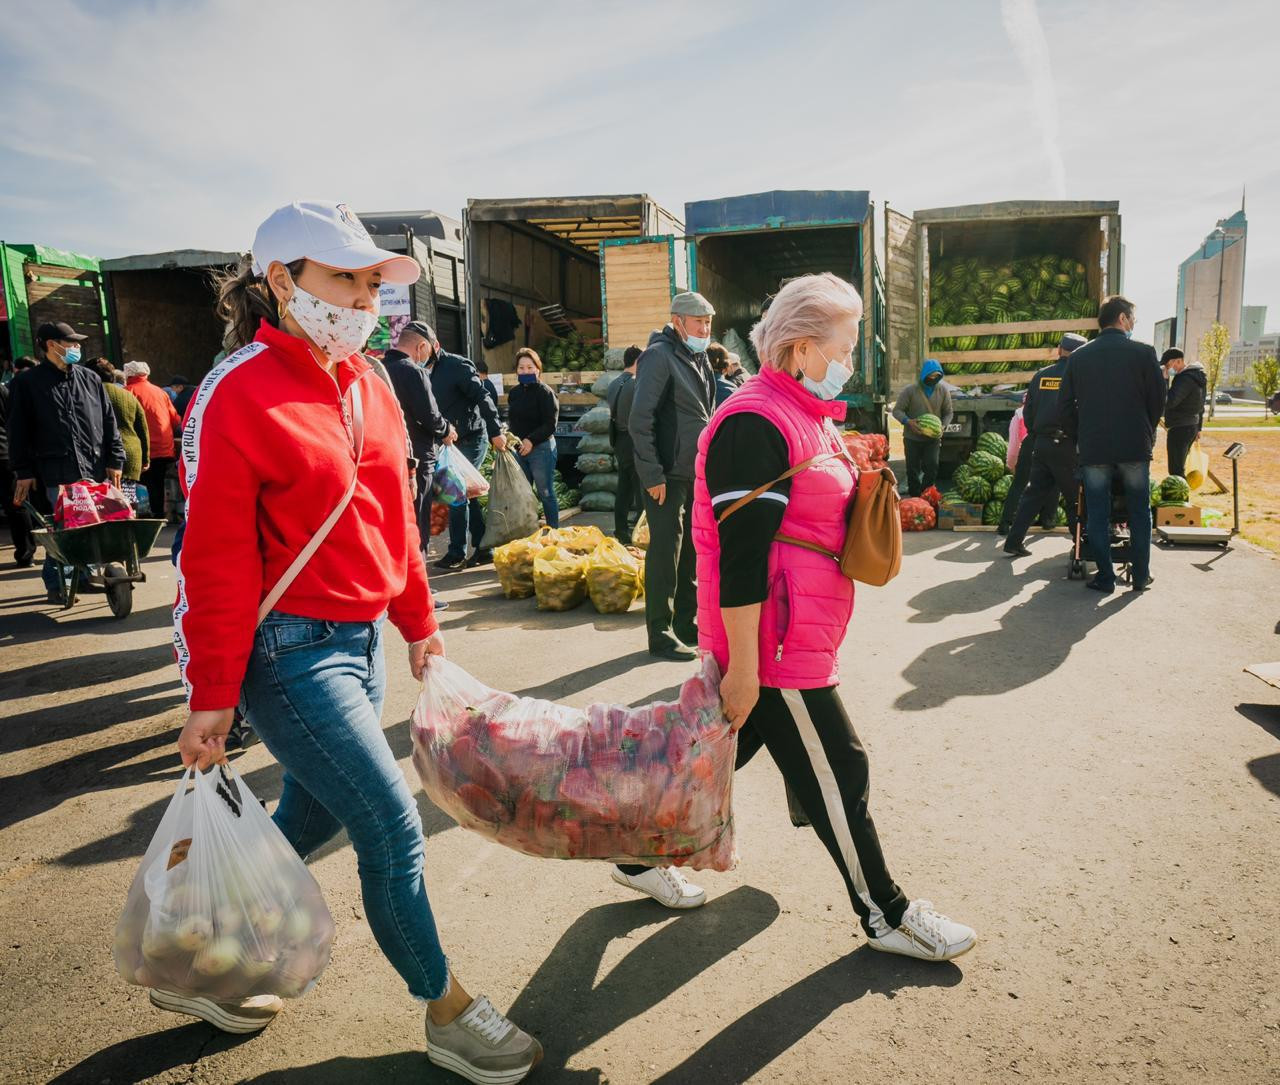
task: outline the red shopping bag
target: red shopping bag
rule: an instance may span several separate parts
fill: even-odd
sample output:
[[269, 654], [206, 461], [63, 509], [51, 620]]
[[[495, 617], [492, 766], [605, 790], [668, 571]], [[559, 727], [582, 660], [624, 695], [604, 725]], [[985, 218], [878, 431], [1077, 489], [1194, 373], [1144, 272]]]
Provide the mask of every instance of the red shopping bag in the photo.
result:
[[135, 518], [135, 512], [128, 498], [117, 488], [111, 484], [82, 480], [61, 487], [54, 509], [55, 525], [60, 529], [71, 529], [109, 521]]

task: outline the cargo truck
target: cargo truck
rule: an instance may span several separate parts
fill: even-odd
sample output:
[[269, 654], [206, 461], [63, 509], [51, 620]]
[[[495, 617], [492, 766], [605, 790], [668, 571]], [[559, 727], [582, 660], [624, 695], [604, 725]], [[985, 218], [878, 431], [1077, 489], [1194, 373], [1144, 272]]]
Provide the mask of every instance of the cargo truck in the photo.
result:
[[887, 403], [890, 395], [884, 286], [874, 242], [874, 206], [867, 191], [774, 191], [685, 204], [691, 287], [702, 293], [716, 309], [712, 337], [736, 343], [746, 341], [751, 327], [759, 319], [763, 303], [791, 279], [805, 274], [831, 272], [852, 282], [863, 298], [864, 312], [854, 363], [854, 374], [841, 396], [850, 406], [846, 425], [867, 432], [886, 432]]
[[214, 279], [237, 267], [241, 254], [229, 251], [179, 250], [160, 253], [131, 255], [102, 261], [109, 314], [116, 334], [111, 357], [118, 367], [136, 359], [150, 364], [152, 382], [162, 386], [177, 374], [198, 383], [223, 349], [224, 324], [215, 311], [217, 296]]
[[485, 361], [492, 374], [512, 380], [515, 350], [530, 345], [544, 357], [544, 379], [559, 391], [558, 455], [563, 462], [574, 454], [581, 434], [575, 423], [597, 400], [586, 391], [603, 372], [607, 352], [614, 368], [620, 368], [620, 352], [631, 343], [645, 344], [651, 331], [666, 323], [671, 294], [685, 283], [684, 262], [679, 256], [683, 224], [646, 194], [470, 200], [464, 213], [468, 356]]
[[98, 259], [41, 245], [0, 242], [0, 273], [3, 289], [0, 293], [0, 328], [12, 357], [35, 354], [34, 334], [41, 323], [67, 321], [88, 338], [82, 344], [84, 357], [90, 358], [108, 353], [111, 339]]
[[1067, 330], [1090, 336], [1097, 333], [1097, 306], [1106, 295], [1120, 292], [1122, 280], [1119, 203], [1114, 201], [1015, 201], [922, 210], [910, 216], [885, 207], [888, 332], [894, 392], [917, 378], [922, 359], [932, 357], [942, 363], [952, 389], [957, 414], [943, 438], [942, 463], [953, 466], [967, 457], [981, 432], [994, 431], [1007, 438], [1009, 423], [1034, 372], [1056, 358], [1059, 336]]

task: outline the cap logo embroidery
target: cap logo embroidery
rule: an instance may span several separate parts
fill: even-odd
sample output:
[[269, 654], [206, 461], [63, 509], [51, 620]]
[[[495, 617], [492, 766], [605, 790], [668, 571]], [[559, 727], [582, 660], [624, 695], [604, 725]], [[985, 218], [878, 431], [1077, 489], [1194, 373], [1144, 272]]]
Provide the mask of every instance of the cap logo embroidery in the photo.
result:
[[348, 205], [340, 203], [335, 206], [341, 220], [355, 233], [363, 240], [371, 241], [370, 236], [364, 226], [351, 210]]

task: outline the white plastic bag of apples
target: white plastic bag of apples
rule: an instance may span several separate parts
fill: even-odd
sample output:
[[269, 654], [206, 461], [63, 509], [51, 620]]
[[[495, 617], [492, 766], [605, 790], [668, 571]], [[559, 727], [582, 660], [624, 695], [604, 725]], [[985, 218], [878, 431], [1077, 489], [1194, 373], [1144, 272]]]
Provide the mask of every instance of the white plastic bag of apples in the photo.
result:
[[126, 982], [224, 1002], [264, 994], [299, 998], [313, 985], [328, 963], [335, 928], [315, 879], [235, 770], [225, 763], [203, 772], [188, 767], [134, 878], [115, 934], [113, 958]]

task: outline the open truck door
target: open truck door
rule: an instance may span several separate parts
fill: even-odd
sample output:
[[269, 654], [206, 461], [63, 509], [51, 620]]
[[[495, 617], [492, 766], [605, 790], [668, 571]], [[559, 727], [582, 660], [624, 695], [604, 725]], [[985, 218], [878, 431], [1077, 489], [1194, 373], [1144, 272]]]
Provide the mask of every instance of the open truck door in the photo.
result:
[[634, 344], [644, 349], [652, 332], [660, 329], [668, 322], [671, 298], [681, 289], [680, 270], [684, 262], [677, 257], [677, 239], [673, 234], [604, 240], [600, 242], [601, 288], [603, 334], [606, 349], [623, 349]]
[[911, 217], [885, 206], [886, 256], [886, 296], [890, 384], [894, 390], [913, 381], [920, 368], [919, 286], [920, 278], [918, 228]]

